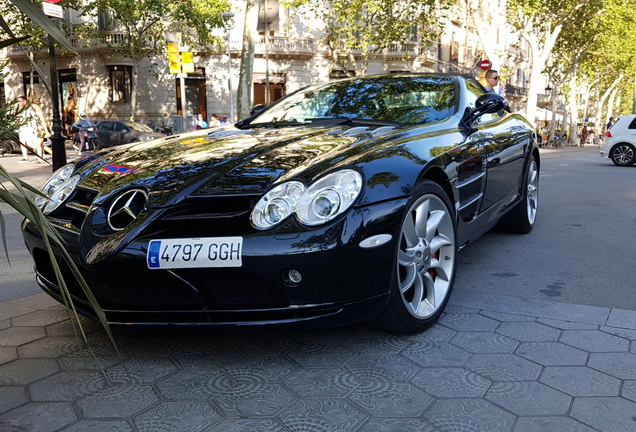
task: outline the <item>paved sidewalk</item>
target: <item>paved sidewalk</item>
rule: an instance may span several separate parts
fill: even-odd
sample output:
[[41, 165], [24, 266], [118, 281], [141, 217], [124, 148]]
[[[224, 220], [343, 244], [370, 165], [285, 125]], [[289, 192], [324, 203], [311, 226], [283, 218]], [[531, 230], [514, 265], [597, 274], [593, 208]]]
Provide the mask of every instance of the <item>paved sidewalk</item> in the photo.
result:
[[[363, 325], [324, 330], [204, 329], [116, 329], [115, 336], [120, 358], [101, 329], [86, 320], [89, 347], [78, 340], [63, 308], [43, 293], [0, 305], [0, 432], [97, 431], [339, 431], [498, 432], [636, 431], [636, 312], [545, 302], [456, 293], [439, 323], [421, 335], [386, 334]], [[493, 310], [492, 305], [510, 312]]]
[[[636, 431], [636, 312], [632, 311], [455, 291], [445, 313], [436, 326], [419, 335], [393, 335], [362, 325], [323, 330], [265, 329], [122, 328], [114, 330], [119, 355], [98, 325], [83, 320], [89, 341], [88, 347], [77, 336], [64, 308], [44, 293], [0, 303], [0, 432], [250, 431], [303, 432], [341, 431], [494, 432], [615, 432]], [[16, 155], [0, 158], [0, 164], [37, 187], [52, 172], [49, 166], [16, 163]]]

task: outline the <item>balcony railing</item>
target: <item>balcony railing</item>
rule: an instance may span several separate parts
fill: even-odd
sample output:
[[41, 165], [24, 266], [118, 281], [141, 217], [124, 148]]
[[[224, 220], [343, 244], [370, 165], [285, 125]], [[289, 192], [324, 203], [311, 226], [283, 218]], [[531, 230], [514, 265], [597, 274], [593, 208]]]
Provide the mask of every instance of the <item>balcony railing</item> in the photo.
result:
[[277, 36], [269, 36], [266, 43], [265, 36], [260, 36], [256, 43], [255, 50], [255, 55], [263, 56], [267, 53], [268, 56], [281, 58], [282, 57], [313, 57], [316, 51], [316, 44], [313, 39], [305, 38], [293, 38]]

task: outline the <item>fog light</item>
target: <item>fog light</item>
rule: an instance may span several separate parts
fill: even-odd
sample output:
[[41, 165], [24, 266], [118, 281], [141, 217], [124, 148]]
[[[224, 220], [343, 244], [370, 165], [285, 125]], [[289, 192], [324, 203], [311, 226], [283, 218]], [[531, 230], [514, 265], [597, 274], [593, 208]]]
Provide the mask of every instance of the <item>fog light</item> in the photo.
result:
[[288, 271], [288, 277], [290, 282], [296, 284], [300, 283], [302, 279], [302, 276], [300, 272], [294, 269], [292, 269]]

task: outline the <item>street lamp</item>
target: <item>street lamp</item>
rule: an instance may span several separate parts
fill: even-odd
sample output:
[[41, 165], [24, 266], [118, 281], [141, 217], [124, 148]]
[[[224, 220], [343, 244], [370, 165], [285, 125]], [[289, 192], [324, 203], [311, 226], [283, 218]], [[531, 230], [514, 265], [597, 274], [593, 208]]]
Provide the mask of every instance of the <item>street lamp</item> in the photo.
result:
[[234, 17], [234, 13], [230, 12], [223, 12], [221, 16], [223, 24], [227, 32], [228, 61], [228, 86], [229, 92], [230, 110], [230, 114], [229, 119], [230, 123], [234, 123], [234, 113], [232, 83], [231, 74], [232, 76], [231, 57], [231, 53], [230, 36], [232, 25], [233, 24], [229, 21]]
[[545, 87], [545, 94], [546, 98], [545, 103], [545, 116], [544, 125], [547, 129], [547, 125], [548, 107], [548, 98], [552, 89], [548, 83], [547, 87]]

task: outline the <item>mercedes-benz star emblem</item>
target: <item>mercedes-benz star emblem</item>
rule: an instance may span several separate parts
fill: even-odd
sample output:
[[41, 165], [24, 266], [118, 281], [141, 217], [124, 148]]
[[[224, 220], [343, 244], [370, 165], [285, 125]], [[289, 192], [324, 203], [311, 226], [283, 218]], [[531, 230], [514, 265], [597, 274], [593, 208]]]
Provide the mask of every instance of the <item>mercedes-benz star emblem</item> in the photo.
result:
[[145, 207], [148, 197], [147, 193], [143, 190], [139, 189], [132, 189], [123, 193], [112, 202], [107, 214], [107, 221], [110, 228], [116, 231], [122, 230], [135, 220]]

